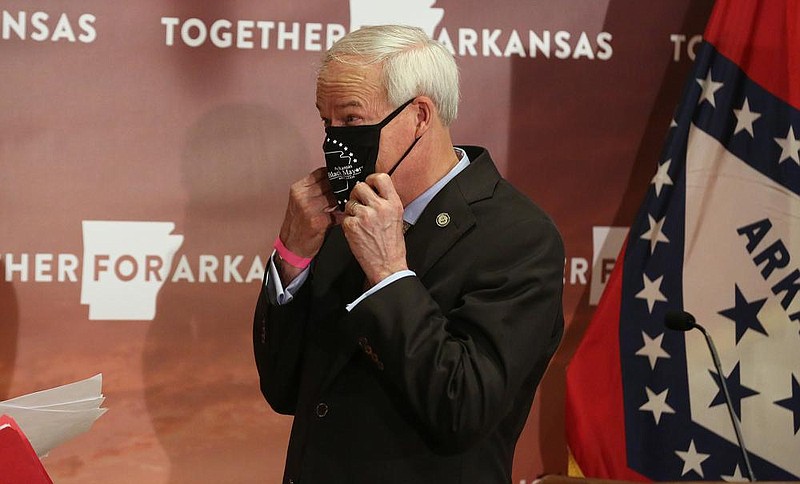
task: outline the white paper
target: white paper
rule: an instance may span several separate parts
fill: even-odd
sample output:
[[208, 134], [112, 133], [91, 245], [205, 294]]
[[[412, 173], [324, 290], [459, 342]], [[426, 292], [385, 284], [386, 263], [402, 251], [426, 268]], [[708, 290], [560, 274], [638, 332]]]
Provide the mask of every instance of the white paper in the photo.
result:
[[107, 409], [100, 407], [104, 400], [102, 393], [102, 373], [85, 380], [21, 396], [0, 402], [0, 414], [7, 414], [15, 420], [31, 443], [38, 456], [44, 456], [51, 450], [66, 441], [89, 430], [92, 425]]
[[102, 380], [102, 374], [98, 374], [90, 378], [76, 382], [45, 390], [39, 391], [0, 402], [0, 404], [4, 404], [28, 407], [32, 407], [79, 400], [101, 396]]

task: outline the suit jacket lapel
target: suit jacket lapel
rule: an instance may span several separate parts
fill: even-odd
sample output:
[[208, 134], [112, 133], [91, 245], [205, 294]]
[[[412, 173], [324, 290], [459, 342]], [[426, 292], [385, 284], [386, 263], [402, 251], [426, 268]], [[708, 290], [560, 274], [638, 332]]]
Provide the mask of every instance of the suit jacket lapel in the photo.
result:
[[432, 267], [476, 222], [470, 204], [490, 197], [500, 177], [486, 150], [476, 147], [460, 147], [466, 151], [471, 161], [469, 165], [450, 182], [438, 192], [423, 211], [417, 222], [406, 234], [407, 257], [409, 268], [415, 272], [420, 279], [424, 277]]
[[415, 272], [421, 280], [431, 268], [475, 223], [475, 218], [470, 209], [468, 204], [455, 183], [450, 183], [443, 188], [424, 210], [415, 225], [407, 231], [406, 238], [407, 260], [410, 269]]

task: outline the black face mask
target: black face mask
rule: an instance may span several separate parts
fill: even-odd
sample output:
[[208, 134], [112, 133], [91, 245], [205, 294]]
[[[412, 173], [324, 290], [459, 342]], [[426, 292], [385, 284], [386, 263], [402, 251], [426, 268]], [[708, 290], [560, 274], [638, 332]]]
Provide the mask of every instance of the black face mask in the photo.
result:
[[[325, 140], [323, 146], [326, 162], [328, 178], [337, 201], [338, 208], [343, 211], [353, 188], [358, 181], [364, 181], [367, 176], [375, 172], [375, 166], [378, 155], [381, 129], [389, 123], [407, 107], [415, 99], [413, 98], [400, 106], [379, 123], [370, 125], [327, 127]], [[417, 137], [403, 155], [387, 173], [391, 175], [419, 140]]]

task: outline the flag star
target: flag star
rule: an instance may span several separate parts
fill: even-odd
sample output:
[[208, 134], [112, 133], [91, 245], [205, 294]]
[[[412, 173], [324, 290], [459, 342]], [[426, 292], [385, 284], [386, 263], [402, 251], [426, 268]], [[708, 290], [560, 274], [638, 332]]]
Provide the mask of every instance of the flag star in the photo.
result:
[[775, 142], [780, 146], [782, 151], [779, 160], [779, 164], [788, 159], [792, 159], [800, 166], [800, 139], [795, 138], [793, 127], [790, 126], [786, 138], [774, 138]]
[[755, 300], [751, 302], [746, 299], [737, 284], [735, 284], [735, 306], [717, 313], [735, 322], [736, 336], [736, 344], [738, 344], [748, 329], [762, 334], [768, 336], [767, 332], [757, 316], [768, 299]]
[[657, 394], [648, 387], [645, 388], [647, 395], [648, 401], [639, 408], [639, 410], [652, 412], [657, 426], [659, 424], [662, 414], [666, 413], [675, 414], [674, 409], [667, 404], [666, 401], [669, 389], [667, 389], [662, 392]]
[[[741, 384], [740, 365], [738, 362], [733, 370], [725, 379], [726, 386], [728, 390], [734, 412], [741, 422], [741, 401], [745, 398], [760, 394], [758, 392]], [[717, 372], [709, 371], [712, 377], [717, 384], [718, 388], [718, 393], [710, 404], [708, 408], [727, 403], [726, 402], [724, 394]]]
[[664, 185], [673, 185], [673, 182], [668, 173], [669, 168], [671, 163], [671, 159], [659, 165], [656, 175], [652, 178], [651, 183], [655, 185], [656, 197], [660, 196], [660, 192]]
[[643, 273], [643, 279], [644, 287], [635, 297], [640, 299], [644, 299], [647, 301], [649, 313], [651, 313], [656, 301], [668, 302], [667, 298], [661, 293], [660, 288], [663, 279], [663, 275], [654, 280], [650, 280], [647, 275]]
[[748, 480], [742, 476], [741, 471], [737, 463], [732, 475], [721, 475], [720, 478], [727, 482], [748, 482]]
[[708, 100], [710, 104], [714, 107], [716, 107], [715, 100], [715, 95], [716, 91], [723, 87], [723, 83], [713, 81], [710, 70], [707, 74], [706, 79], [696, 79], [696, 82], [701, 86], [703, 91], [699, 100], [698, 99], [698, 104], [701, 104], [704, 100]]
[[748, 99], [746, 97], [740, 110], [733, 110], [737, 118], [737, 123], [734, 131], [734, 135], [743, 130], [746, 130], [752, 138], [754, 136], [753, 125], [754, 121], [761, 117], [761, 114], [750, 110]]
[[648, 214], [649, 229], [645, 233], [641, 235], [640, 239], [650, 240], [651, 254], [653, 254], [657, 244], [660, 242], [669, 243], [669, 239], [663, 234], [662, 230], [666, 217], [666, 216], [657, 221], [650, 215]]
[[794, 430], [795, 436], [800, 430], [800, 385], [794, 375], [792, 375], [792, 396], [788, 398], [773, 402], [777, 405], [791, 411], [793, 415]]
[[675, 451], [676, 455], [681, 458], [684, 462], [683, 468], [681, 476], [685, 475], [690, 471], [695, 471], [701, 478], [704, 477], [701, 464], [711, 455], [709, 454], [699, 453], [695, 448], [694, 440], [691, 440], [689, 447], [686, 451]]
[[652, 370], [654, 369], [658, 359], [659, 358], [669, 359], [671, 357], [661, 346], [664, 335], [664, 332], [655, 338], [650, 338], [647, 333], [643, 331], [642, 333], [644, 344], [645, 345], [634, 354], [641, 356], [647, 356]]

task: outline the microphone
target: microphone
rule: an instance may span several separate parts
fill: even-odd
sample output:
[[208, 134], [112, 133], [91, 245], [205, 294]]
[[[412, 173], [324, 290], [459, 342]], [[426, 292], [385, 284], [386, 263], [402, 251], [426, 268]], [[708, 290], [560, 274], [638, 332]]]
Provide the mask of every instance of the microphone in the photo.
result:
[[664, 324], [670, 329], [680, 331], [687, 331], [696, 327], [698, 327], [696, 320], [693, 315], [685, 311], [670, 311], [665, 314]]
[[691, 313], [684, 311], [668, 311], [665, 316], [664, 323], [666, 327], [673, 330], [685, 332], [695, 328], [701, 331], [704, 336], [711, 354], [713, 362], [719, 377], [719, 383], [722, 389], [728, 410], [735, 432], [738, 444], [744, 460], [748, 479], [752, 482], [756, 480], [751, 466], [738, 419], [733, 408], [732, 400], [730, 396], [717, 352], [715, 346], [711, 337], [703, 326], [697, 323], [695, 318]]

